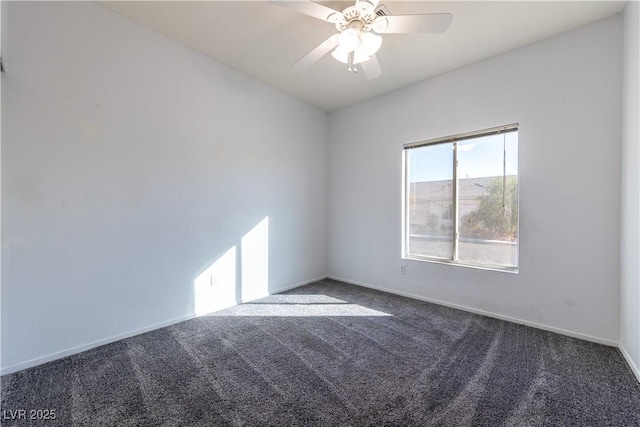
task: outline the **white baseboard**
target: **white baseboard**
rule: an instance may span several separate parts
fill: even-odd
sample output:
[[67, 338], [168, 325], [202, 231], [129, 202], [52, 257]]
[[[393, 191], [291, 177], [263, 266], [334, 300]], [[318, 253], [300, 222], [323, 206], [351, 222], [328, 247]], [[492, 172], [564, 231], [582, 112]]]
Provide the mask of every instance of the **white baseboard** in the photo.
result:
[[321, 276], [292, 285], [275, 289], [270, 290], [270, 294], [275, 294], [283, 292], [313, 283], [319, 281], [329, 278], [325, 275]]
[[640, 381], [640, 370], [633, 360], [628, 352], [625, 347], [621, 344], [618, 347], [624, 358], [630, 367], [632, 371], [636, 377], [639, 383]]
[[328, 278], [346, 283], [381, 291], [393, 294], [436, 304], [469, 312], [528, 326], [572, 337], [605, 345], [614, 347], [618, 347], [618, 342], [603, 338], [546, 325], [526, 320], [503, 315], [443, 301], [418, 295], [387, 288], [333, 276], [328, 276]]
[[[7, 367], [0, 369], [0, 375], [10, 374], [15, 372], [33, 367], [52, 361], [79, 353], [137, 335], [165, 327], [198, 317], [194, 314], [191, 314], [181, 317], [157, 323], [110, 337], [102, 339], [44, 356], [36, 358]], [[286, 291], [327, 278], [327, 276], [320, 276], [320, 277], [308, 280], [288, 286], [280, 287], [276, 289], [271, 289], [269, 294], [274, 294]]]
[[127, 338], [161, 328], [192, 319], [196, 316], [193, 314], [184, 316], [137, 329], [110, 337], [102, 339], [44, 356], [36, 358], [1, 369], [0, 375], [5, 375], [36, 366], [52, 361], [108, 344]]

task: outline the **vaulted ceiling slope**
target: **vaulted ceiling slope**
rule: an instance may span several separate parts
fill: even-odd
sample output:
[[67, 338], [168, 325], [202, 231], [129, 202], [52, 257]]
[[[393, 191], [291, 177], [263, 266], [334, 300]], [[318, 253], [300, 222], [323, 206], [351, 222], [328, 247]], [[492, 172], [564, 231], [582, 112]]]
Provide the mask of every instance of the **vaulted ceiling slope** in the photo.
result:
[[[453, 14], [453, 22], [449, 30], [441, 34], [386, 34], [377, 56], [383, 73], [376, 80], [366, 80], [362, 74], [347, 73], [347, 66], [327, 55], [306, 70], [294, 71], [290, 66], [337, 30], [333, 25], [266, 1], [152, 1], [100, 2], [103, 6], [221, 62], [241, 72], [327, 111], [331, 111], [434, 76], [605, 18], [623, 10], [625, 2], [599, 1], [439, 1], [398, 1], [382, 0], [391, 15], [447, 12]], [[341, 10], [354, 2], [331, 1], [318, 3]]]

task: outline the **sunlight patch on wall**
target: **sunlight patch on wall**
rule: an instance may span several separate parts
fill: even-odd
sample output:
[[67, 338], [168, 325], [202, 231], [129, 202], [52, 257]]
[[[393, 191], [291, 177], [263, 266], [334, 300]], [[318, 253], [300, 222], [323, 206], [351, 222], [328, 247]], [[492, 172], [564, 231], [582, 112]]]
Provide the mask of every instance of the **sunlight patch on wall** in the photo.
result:
[[228, 307], [236, 304], [236, 288], [237, 284], [236, 277], [236, 246], [233, 246], [213, 263], [196, 278], [194, 282], [194, 313], [198, 316]]
[[264, 297], [269, 294], [268, 283], [269, 244], [269, 217], [266, 217], [251, 230], [242, 237], [241, 242], [241, 301], [249, 301]]

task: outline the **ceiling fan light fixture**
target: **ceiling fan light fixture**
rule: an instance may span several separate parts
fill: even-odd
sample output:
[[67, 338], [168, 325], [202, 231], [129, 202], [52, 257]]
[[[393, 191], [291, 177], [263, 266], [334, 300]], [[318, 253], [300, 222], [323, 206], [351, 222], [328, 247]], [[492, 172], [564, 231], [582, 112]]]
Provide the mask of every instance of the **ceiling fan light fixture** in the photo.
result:
[[370, 32], [363, 32], [360, 36], [361, 43], [361, 47], [364, 52], [367, 56], [371, 56], [375, 54], [380, 49], [382, 42], [382, 37], [379, 36]]
[[357, 64], [366, 61], [380, 49], [382, 42], [382, 38], [375, 34], [369, 32], [352, 29], [347, 29], [340, 34], [339, 39], [338, 46], [333, 50], [332, 55], [338, 61], [346, 64], [349, 63], [349, 54], [353, 52], [353, 64]]
[[359, 47], [360, 43], [360, 38], [357, 30], [350, 28], [352, 29], [347, 29], [340, 33], [339, 40], [339, 47], [343, 50], [347, 52], [351, 52], [355, 50]]
[[342, 49], [339, 45], [331, 54], [336, 60], [344, 64], [349, 64], [349, 54], [353, 52], [352, 64], [355, 65], [366, 61], [370, 59], [370, 55], [367, 55], [363, 48], [361, 47], [356, 48], [354, 51], [350, 52]]
[[342, 63], [347, 64], [348, 62], [348, 58], [349, 52], [346, 51], [342, 49], [341, 50], [341, 46], [337, 46], [330, 54], [334, 57], [333, 58]]

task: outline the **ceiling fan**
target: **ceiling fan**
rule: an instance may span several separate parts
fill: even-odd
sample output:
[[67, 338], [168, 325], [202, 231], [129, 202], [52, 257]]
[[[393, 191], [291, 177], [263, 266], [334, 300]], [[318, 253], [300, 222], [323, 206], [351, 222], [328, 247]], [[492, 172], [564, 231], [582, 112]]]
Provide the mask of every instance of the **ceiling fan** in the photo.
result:
[[312, 50], [293, 65], [292, 69], [303, 70], [330, 52], [335, 59], [349, 66], [347, 71], [357, 73], [357, 66], [361, 67], [367, 79], [374, 79], [381, 75], [381, 69], [375, 53], [381, 48], [382, 38], [379, 34], [417, 33], [441, 33], [448, 29], [452, 21], [452, 15], [448, 13], [384, 16], [380, 16], [375, 12], [380, 0], [356, 0], [355, 4], [346, 8], [341, 12], [314, 2], [310, 0], [304, 1], [278, 1], [272, 0], [271, 2], [294, 10], [303, 14], [334, 24], [339, 33], [333, 35]]

